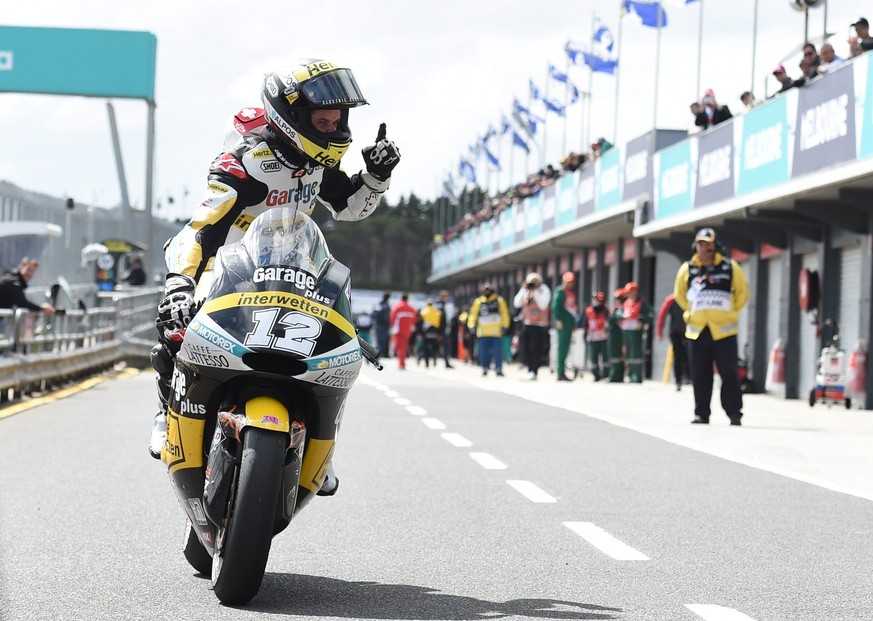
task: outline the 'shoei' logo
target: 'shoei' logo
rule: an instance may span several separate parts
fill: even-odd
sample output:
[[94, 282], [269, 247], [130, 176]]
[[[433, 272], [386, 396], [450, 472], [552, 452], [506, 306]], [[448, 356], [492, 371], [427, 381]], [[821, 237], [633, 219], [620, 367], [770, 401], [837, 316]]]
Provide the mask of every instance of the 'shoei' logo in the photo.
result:
[[277, 172], [282, 170], [282, 166], [280, 162], [276, 160], [269, 161], [265, 161], [260, 164], [261, 169], [265, 172]]

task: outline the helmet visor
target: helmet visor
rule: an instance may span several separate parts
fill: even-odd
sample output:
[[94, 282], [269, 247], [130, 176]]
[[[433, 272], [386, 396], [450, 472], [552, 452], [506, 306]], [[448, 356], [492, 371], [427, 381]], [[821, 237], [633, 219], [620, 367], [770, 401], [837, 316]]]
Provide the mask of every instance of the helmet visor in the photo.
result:
[[338, 69], [314, 77], [301, 84], [302, 95], [314, 106], [323, 107], [339, 106], [352, 107], [368, 104], [361, 92], [351, 71], [347, 69]]

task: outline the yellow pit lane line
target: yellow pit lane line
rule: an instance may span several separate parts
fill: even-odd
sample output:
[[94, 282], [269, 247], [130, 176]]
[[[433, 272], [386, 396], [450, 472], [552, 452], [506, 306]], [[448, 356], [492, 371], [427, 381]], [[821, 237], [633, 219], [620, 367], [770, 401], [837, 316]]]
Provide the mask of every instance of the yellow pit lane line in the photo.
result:
[[46, 395], [23, 401], [16, 402], [4, 407], [0, 407], [0, 420], [28, 410], [78, 393], [89, 389], [108, 380], [132, 377], [142, 372], [140, 369], [130, 368], [117, 373], [106, 374], [95, 377], [89, 378], [72, 386], [66, 387]]

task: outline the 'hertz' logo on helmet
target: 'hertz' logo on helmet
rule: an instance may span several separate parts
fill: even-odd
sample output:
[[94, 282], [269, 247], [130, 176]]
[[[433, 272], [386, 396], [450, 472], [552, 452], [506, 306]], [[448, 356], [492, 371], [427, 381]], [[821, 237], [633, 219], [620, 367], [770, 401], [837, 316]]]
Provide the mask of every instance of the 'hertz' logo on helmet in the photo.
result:
[[319, 62], [312, 63], [305, 66], [309, 76], [313, 76], [325, 71], [329, 71], [334, 70], [337, 68], [335, 64], [325, 61], [317, 61]]

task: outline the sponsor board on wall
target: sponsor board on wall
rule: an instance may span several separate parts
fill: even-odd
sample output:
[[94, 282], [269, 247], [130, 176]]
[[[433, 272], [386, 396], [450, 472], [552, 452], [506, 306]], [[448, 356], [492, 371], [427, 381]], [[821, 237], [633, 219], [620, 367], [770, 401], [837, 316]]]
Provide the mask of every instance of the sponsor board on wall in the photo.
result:
[[559, 179], [555, 183], [543, 189], [541, 193], [541, 210], [542, 232], [547, 232], [554, 229], [555, 225], [557, 193]]
[[577, 191], [577, 206], [576, 217], [580, 219], [586, 216], [593, 214], [595, 210], [596, 192], [595, 174], [596, 166], [589, 164], [579, 171], [580, 176]]
[[620, 150], [614, 147], [610, 149], [597, 160], [595, 164], [597, 182], [596, 183], [596, 210], [601, 211], [619, 204], [621, 200], [620, 167]]
[[652, 183], [652, 161], [651, 154], [653, 133], [648, 133], [629, 142], [624, 149], [624, 163], [622, 167], [623, 177], [623, 187], [622, 200], [627, 200], [650, 193]]
[[501, 249], [508, 249], [514, 244], [515, 238], [514, 216], [515, 212], [515, 205], [510, 205], [501, 212]]
[[755, 108], [743, 116], [742, 142], [739, 149], [739, 159], [737, 193], [743, 194], [768, 187], [788, 180], [790, 175], [788, 139], [789, 140], [788, 101], [798, 89], [793, 89], [785, 94]]
[[694, 201], [694, 206], [698, 207], [734, 197], [734, 149], [733, 145], [734, 129], [733, 123], [726, 123], [700, 135], [697, 141], [698, 152], [696, 182]]
[[514, 225], [514, 243], [520, 243], [524, 241], [525, 231], [525, 213], [529, 199], [515, 204]]
[[692, 206], [692, 179], [691, 140], [686, 140], [657, 153], [655, 160], [655, 171], [657, 182], [655, 193], [655, 218], [663, 218], [691, 211]]
[[556, 227], [561, 227], [573, 222], [577, 216], [576, 211], [577, 202], [576, 189], [580, 173], [578, 170], [574, 172], [563, 176], [557, 181], [557, 212], [555, 218], [555, 223]]
[[542, 219], [542, 211], [543, 193], [542, 191], [532, 197], [528, 198], [525, 202], [525, 234], [524, 238], [529, 240], [539, 235], [542, 231], [543, 222]]
[[854, 159], [856, 154], [855, 139], [855, 113], [853, 67], [845, 66], [824, 78], [815, 80], [798, 90], [797, 118], [795, 128], [794, 152], [792, 176], [799, 176], [838, 163]]

